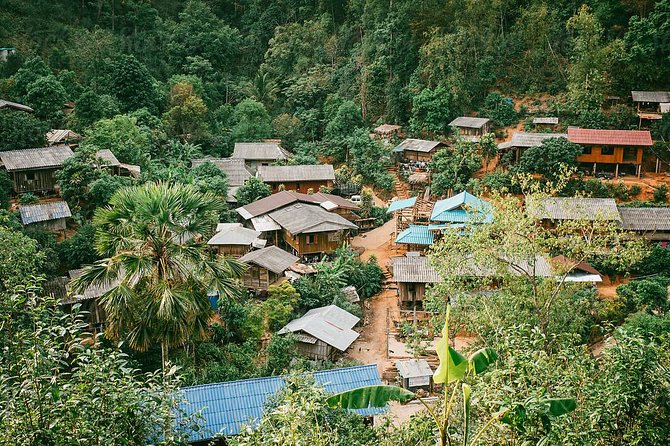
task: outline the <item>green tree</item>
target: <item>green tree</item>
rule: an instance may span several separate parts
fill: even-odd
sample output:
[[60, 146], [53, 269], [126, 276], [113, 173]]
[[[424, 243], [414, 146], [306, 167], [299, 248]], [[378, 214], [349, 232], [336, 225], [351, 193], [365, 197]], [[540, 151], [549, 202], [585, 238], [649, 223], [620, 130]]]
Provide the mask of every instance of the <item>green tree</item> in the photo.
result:
[[147, 156], [150, 150], [150, 140], [148, 135], [137, 124], [137, 119], [125, 115], [119, 115], [109, 119], [104, 119], [97, 122], [89, 128], [85, 134], [87, 144], [94, 146], [100, 149], [110, 149], [121, 162], [135, 164], [144, 164]]
[[256, 177], [250, 177], [245, 182], [238, 190], [235, 195], [239, 205], [242, 206], [266, 197], [271, 194], [271, 190], [269, 186], [265, 184], [259, 179]]
[[232, 138], [236, 141], [254, 141], [270, 137], [272, 130], [271, 120], [263, 104], [252, 99], [245, 99], [236, 105], [233, 112], [232, 119], [233, 124], [232, 131]]
[[156, 80], [150, 74], [145, 65], [132, 55], [120, 55], [113, 59], [106, 61], [108, 71], [105, 75], [104, 82], [110, 94], [114, 96], [118, 102], [121, 112], [126, 113], [134, 111], [142, 108], [146, 108], [152, 112], [158, 111], [160, 98], [156, 84]]
[[26, 60], [22, 66], [12, 77], [14, 81], [14, 88], [15, 96], [21, 98], [27, 94], [30, 88], [30, 86], [41, 78], [53, 75], [51, 70], [41, 57], [37, 56]]
[[192, 186], [148, 183], [142, 186], [131, 187], [120, 190], [111, 198], [110, 207], [97, 210], [94, 220], [97, 230], [97, 251], [104, 259], [84, 268], [84, 272], [74, 282], [75, 289], [82, 289], [91, 284], [99, 284], [117, 280], [119, 284], [100, 298], [107, 315], [107, 334], [112, 339], [125, 339], [132, 348], [143, 351], [156, 342], [161, 344], [163, 368], [167, 366], [168, 348], [182, 345], [189, 340], [202, 339], [208, 335], [208, 323], [212, 310], [207, 295], [214, 289], [222, 299], [234, 297], [238, 292], [236, 281], [243, 271], [242, 264], [224, 257], [212, 258], [202, 240], [208, 238], [217, 222], [222, 203], [212, 194], [198, 193]]
[[58, 245], [57, 249], [59, 257], [59, 263], [62, 268], [66, 270], [79, 269], [84, 265], [91, 264], [100, 259], [95, 248], [95, 227], [90, 224], [86, 224], [78, 228], [77, 232], [70, 238], [64, 240]]
[[25, 102], [34, 109], [37, 117], [49, 122], [55, 127], [61, 123], [63, 118], [63, 110], [67, 97], [66, 91], [55, 76], [50, 75], [41, 78], [28, 86], [28, 91], [25, 97]]
[[343, 101], [338, 107], [335, 115], [331, 117], [326, 126], [325, 131], [325, 138], [332, 139], [338, 139], [347, 137], [360, 128], [364, 127], [364, 124], [361, 112], [360, 107], [352, 101]]
[[563, 138], [549, 138], [542, 141], [540, 145], [526, 149], [523, 153], [518, 163], [513, 169], [514, 172], [533, 174], [538, 173], [543, 175], [552, 180], [557, 179], [566, 168], [577, 166], [577, 156], [582, 154], [582, 147]]
[[492, 119], [496, 125], [503, 127], [512, 125], [518, 123], [518, 116], [513, 104], [509, 102], [500, 93], [490, 93], [485, 99], [481, 112], [482, 116]]
[[431, 192], [438, 196], [447, 194], [450, 190], [455, 191], [466, 189], [473, 173], [482, 168], [482, 158], [476, 144], [459, 138], [451, 148], [438, 151], [432, 158], [430, 165], [432, 177]]
[[445, 135], [449, 133], [449, 123], [452, 121], [456, 114], [451, 93], [445, 87], [439, 86], [434, 89], [425, 88], [412, 99], [412, 112], [410, 120], [410, 127], [412, 131], [419, 134], [424, 133], [435, 135]]
[[44, 147], [46, 144], [46, 134], [49, 128], [48, 124], [40, 120], [31, 114], [9, 109], [0, 109], [0, 132], [4, 135], [0, 142], [0, 150], [12, 150], [29, 148]]
[[190, 141], [195, 143], [204, 142], [210, 137], [209, 123], [207, 119], [208, 113], [208, 109], [204, 101], [195, 92], [193, 85], [183, 82], [179, 82], [172, 86], [170, 93], [170, 108], [163, 116], [163, 120], [167, 131], [170, 135], [179, 137], [183, 141]]
[[108, 94], [99, 95], [87, 88], [79, 97], [76, 102], [74, 111], [69, 119], [76, 129], [82, 130], [87, 128], [99, 120], [112, 118], [120, 113], [119, 105], [115, 98]]
[[38, 276], [41, 272], [45, 258], [45, 254], [40, 250], [36, 241], [19, 232], [0, 225], [0, 242], [4, 248], [0, 252], [0, 292], [8, 292], [16, 287], [23, 286], [31, 282], [33, 277]]

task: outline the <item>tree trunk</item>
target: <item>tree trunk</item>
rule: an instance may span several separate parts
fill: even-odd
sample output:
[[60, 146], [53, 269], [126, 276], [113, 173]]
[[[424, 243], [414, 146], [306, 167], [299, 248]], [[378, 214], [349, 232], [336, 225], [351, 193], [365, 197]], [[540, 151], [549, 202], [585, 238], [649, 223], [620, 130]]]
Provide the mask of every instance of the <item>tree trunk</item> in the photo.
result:
[[161, 358], [162, 368], [163, 372], [165, 372], [167, 367], [168, 357], [168, 348], [167, 341], [163, 340], [162, 342], [161, 340]]

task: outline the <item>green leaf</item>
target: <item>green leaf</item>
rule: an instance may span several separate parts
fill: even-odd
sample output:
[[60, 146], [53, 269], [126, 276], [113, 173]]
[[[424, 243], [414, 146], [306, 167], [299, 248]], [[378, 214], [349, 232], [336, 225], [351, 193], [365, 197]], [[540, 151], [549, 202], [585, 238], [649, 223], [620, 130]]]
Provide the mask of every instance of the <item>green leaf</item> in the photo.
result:
[[561, 416], [575, 410], [577, 406], [576, 400], [571, 398], [554, 398], [552, 399], [547, 399], [543, 401], [549, 403], [549, 413], [553, 416]]
[[438, 367], [434, 374], [433, 379], [435, 383], [450, 383], [462, 379], [465, 375], [469, 364], [467, 359], [453, 348], [448, 345], [448, 324], [450, 311], [450, 307], [447, 307], [447, 312], [445, 318], [445, 324], [442, 333], [442, 337], [436, 345], [436, 349], [440, 362]]
[[470, 411], [471, 401], [471, 388], [467, 383], [462, 383], [463, 404], [464, 422], [464, 437], [463, 444], [467, 445], [468, 434], [469, 422]]
[[469, 358], [470, 368], [475, 374], [479, 374], [484, 372], [492, 363], [496, 361], [498, 357], [497, 353], [493, 349], [489, 348], [484, 348], [479, 350], [472, 354]]
[[374, 407], [380, 408], [385, 406], [391, 401], [397, 401], [401, 403], [414, 399], [417, 396], [412, 392], [396, 386], [379, 385], [375, 386], [368, 386], [359, 388], [333, 395], [327, 399], [327, 404], [331, 407], [341, 407], [347, 409], [362, 409]]

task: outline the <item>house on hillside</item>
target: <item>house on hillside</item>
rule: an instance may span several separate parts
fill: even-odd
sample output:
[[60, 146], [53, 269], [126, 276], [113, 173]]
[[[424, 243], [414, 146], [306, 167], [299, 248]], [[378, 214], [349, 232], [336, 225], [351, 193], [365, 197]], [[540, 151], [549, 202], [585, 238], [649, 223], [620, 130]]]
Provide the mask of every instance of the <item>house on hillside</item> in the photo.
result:
[[30, 205], [24, 205], [19, 208], [21, 221], [24, 226], [39, 226], [51, 232], [62, 233], [66, 230], [67, 224], [67, 219], [72, 217], [70, 209], [66, 201], [56, 201]]
[[469, 117], [458, 117], [449, 123], [449, 126], [456, 128], [461, 137], [467, 141], [478, 142], [483, 135], [491, 131], [491, 121], [489, 118]]
[[563, 220], [602, 221], [610, 221], [621, 222], [621, 217], [618, 208], [614, 199], [604, 198], [585, 198], [563, 197], [549, 197], [536, 202], [527, 204], [528, 213], [537, 219], [542, 220], [549, 225], [555, 222]]
[[216, 166], [225, 173], [228, 183], [227, 203], [236, 203], [237, 201], [235, 196], [239, 188], [244, 184], [246, 180], [252, 176], [245, 164], [245, 160], [237, 158], [203, 158], [201, 159], [192, 159], [191, 162], [193, 168], [197, 167], [207, 162], [209, 162]]
[[430, 220], [434, 222], [457, 224], [463, 224], [471, 222], [485, 223], [493, 221], [492, 207], [490, 203], [479, 198], [465, 191], [464, 191], [449, 198], [437, 201], [433, 207]]
[[420, 162], [430, 162], [434, 154], [446, 145], [439, 141], [435, 141], [416, 139], [404, 139], [394, 150], [394, 152], [401, 154], [404, 159]]
[[559, 123], [559, 117], [535, 117], [532, 122], [536, 129], [541, 130], [554, 129]]
[[83, 292], [76, 293], [71, 290], [70, 282], [82, 274], [83, 270], [79, 269], [69, 271], [68, 283], [66, 286], [67, 292], [66, 297], [62, 299], [61, 303], [67, 311], [77, 304], [81, 306], [81, 311], [87, 312], [87, 318], [90, 325], [98, 332], [102, 331], [104, 327], [106, 317], [104, 309], [99, 302], [100, 297], [113, 289], [119, 284], [119, 280], [110, 281], [109, 283], [88, 286]]
[[396, 245], [403, 245], [410, 252], [424, 252], [436, 241], [440, 233], [451, 226], [447, 224], [438, 224], [424, 225], [410, 224], [405, 229], [398, 233], [395, 240]]
[[670, 207], [647, 208], [625, 207], [619, 207], [618, 209], [621, 219], [621, 228], [627, 231], [630, 231], [641, 237], [654, 242], [670, 242]]
[[641, 175], [644, 149], [654, 145], [649, 131], [643, 130], [614, 130], [586, 129], [574, 127], [569, 127], [567, 133], [569, 141], [580, 145], [583, 149], [582, 154], [577, 157], [577, 161], [583, 166], [593, 171], [594, 176], [598, 171], [598, 165], [613, 172], [615, 177], [619, 176], [620, 169], [629, 173], [634, 173], [639, 179]]
[[64, 161], [74, 155], [71, 149], [66, 146], [53, 146], [49, 147], [6, 151], [0, 153], [0, 161], [12, 180], [14, 192], [19, 194], [29, 192], [45, 193], [54, 191], [57, 187], [55, 173], [62, 165]]
[[552, 138], [567, 138], [567, 134], [561, 133], [539, 133], [517, 132], [512, 135], [512, 139], [510, 141], [499, 144], [498, 148], [501, 153], [512, 152], [513, 156], [512, 162], [517, 163], [525, 151], [529, 148], [539, 146], [546, 140]]
[[217, 226], [217, 233], [206, 243], [216, 248], [218, 254], [230, 256], [234, 258], [240, 258], [249, 252], [253, 248], [264, 248], [268, 240], [260, 239], [261, 232], [246, 228], [239, 223], [222, 223]]
[[234, 144], [234, 151], [230, 158], [242, 159], [251, 174], [255, 174], [259, 166], [269, 166], [275, 163], [288, 160], [290, 154], [280, 146], [279, 142], [242, 142]]
[[303, 316], [290, 322], [277, 333], [281, 334], [294, 333], [298, 340], [296, 347], [298, 352], [312, 359], [319, 360], [332, 360], [338, 351], [345, 352], [360, 335], [352, 329], [361, 319], [335, 305], [330, 305], [324, 307], [316, 308], [309, 311]]
[[398, 289], [398, 298], [401, 308], [420, 309], [423, 307], [423, 301], [425, 297], [427, 285], [440, 282], [441, 278], [435, 269], [431, 266], [428, 258], [424, 256], [403, 256], [401, 257], [394, 257], [392, 265], [393, 280], [397, 283]]
[[34, 111], [32, 108], [26, 105], [18, 103], [0, 99], [0, 110], [5, 109], [9, 109], [31, 113]]
[[389, 144], [393, 138], [400, 137], [401, 133], [401, 126], [397, 125], [386, 124], [382, 124], [373, 130], [373, 135], [382, 140], [384, 143]]
[[640, 127], [643, 120], [658, 120], [662, 119], [662, 114], [670, 112], [670, 91], [632, 91], [631, 94], [633, 102], [637, 105], [637, 113], [640, 120]]
[[46, 134], [46, 138], [47, 142], [50, 146], [63, 145], [67, 145], [74, 149], [77, 147], [82, 138], [80, 134], [68, 129], [52, 129]]
[[423, 389], [428, 391], [432, 389], [432, 384], [433, 372], [427, 360], [425, 359], [408, 359], [396, 361], [396, 366], [402, 387], [411, 391], [415, 391], [419, 389]]
[[300, 203], [296, 203], [271, 212], [267, 214], [271, 220], [281, 227], [281, 240], [289, 250], [299, 257], [319, 258], [325, 254], [331, 254], [340, 246], [349, 241], [351, 231], [357, 229], [356, 225], [337, 214], [329, 212], [320, 206]]
[[[179, 389], [180, 396], [179, 411], [189, 418], [201, 418], [204, 422], [204, 427], [187, 431], [189, 444], [195, 446], [226, 445], [225, 437], [238, 435], [246, 428], [256, 428], [273, 398], [286, 384], [286, 376], [272, 376], [185, 387]], [[316, 385], [322, 386], [327, 394], [334, 394], [369, 386], [381, 385], [382, 381], [376, 363], [358, 366], [318, 371], [310, 374]], [[352, 412], [368, 419], [388, 411], [388, 407], [351, 410]]]
[[239, 259], [240, 262], [248, 265], [243, 278], [243, 283], [246, 288], [259, 292], [266, 292], [270, 286], [279, 282], [284, 276], [284, 272], [297, 262], [299, 258], [275, 246], [270, 246], [261, 249], [250, 251]]
[[335, 178], [334, 169], [332, 165], [307, 165], [285, 166], [259, 166], [256, 175], [260, 179], [271, 187], [273, 194], [282, 190], [301, 192], [302, 193], [319, 192], [320, 188], [324, 187], [329, 189], [333, 189]]

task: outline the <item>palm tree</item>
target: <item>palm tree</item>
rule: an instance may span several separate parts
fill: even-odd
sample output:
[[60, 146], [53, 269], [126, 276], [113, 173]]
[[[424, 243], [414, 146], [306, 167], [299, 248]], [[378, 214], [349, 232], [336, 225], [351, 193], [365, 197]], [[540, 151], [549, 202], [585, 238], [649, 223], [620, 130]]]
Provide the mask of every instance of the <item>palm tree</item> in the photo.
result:
[[94, 219], [96, 229], [96, 248], [104, 259], [85, 267], [83, 272], [73, 283], [74, 292], [79, 292], [89, 286], [116, 284], [100, 298], [100, 302], [107, 315], [106, 334], [113, 339], [125, 339], [132, 348], [143, 352], [156, 343], [161, 343], [162, 365], [166, 366], [169, 347], [179, 346], [192, 339], [204, 339], [208, 333], [208, 322], [212, 312], [207, 292], [216, 291], [220, 298], [235, 298], [239, 290], [237, 280], [244, 271], [243, 265], [229, 258], [212, 256], [207, 249], [202, 237], [213, 229], [222, 205], [215, 195], [208, 193], [199, 193], [190, 185], [160, 183], [149, 183], [145, 185], [125, 188], [113, 194], [108, 207], [97, 209]]

